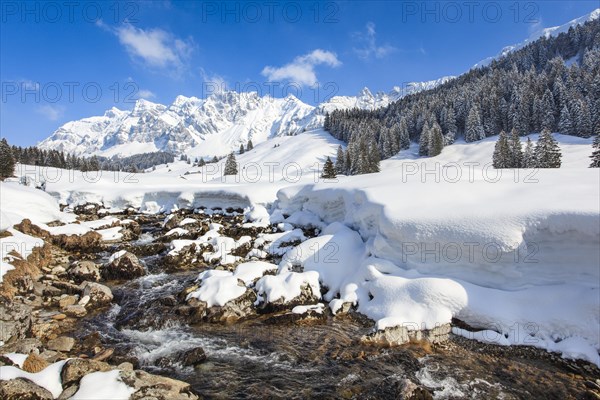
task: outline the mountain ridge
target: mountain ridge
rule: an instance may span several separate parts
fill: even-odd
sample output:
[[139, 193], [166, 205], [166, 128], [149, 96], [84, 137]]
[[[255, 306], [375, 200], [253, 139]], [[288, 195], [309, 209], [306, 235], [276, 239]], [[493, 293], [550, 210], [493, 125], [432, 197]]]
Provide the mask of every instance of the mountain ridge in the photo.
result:
[[178, 95], [169, 106], [144, 99], [137, 100], [131, 110], [122, 110], [116, 107], [106, 110], [102, 116], [93, 116], [65, 123], [49, 137], [38, 144], [41, 149], [62, 151], [81, 156], [127, 156], [146, 152], [167, 151], [177, 155], [184, 154], [200, 157], [222, 156], [246, 144], [250, 140], [257, 144], [278, 136], [291, 135], [322, 127], [326, 113], [341, 109], [357, 108], [371, 110], [386, 106], [409, 94], [433, 88], [455, 77], [445, 77], [432, 81], [408, 83], [402, 87], [396, 86], [390, 91], [373, 93], [365, 86], [356, 96], [335, 96], [315, 106], [308, 105], [291, 94], [284, 98], [275, 98], [268, 95], [262, 96], [255, 92], [220, 91], [212, 94], [203, 99]]

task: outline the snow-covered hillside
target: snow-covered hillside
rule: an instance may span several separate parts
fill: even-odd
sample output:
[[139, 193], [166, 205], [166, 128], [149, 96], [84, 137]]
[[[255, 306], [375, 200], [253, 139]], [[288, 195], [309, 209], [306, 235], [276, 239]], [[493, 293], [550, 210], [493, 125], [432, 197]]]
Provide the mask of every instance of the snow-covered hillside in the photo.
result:
[[[381, 173], [344, 177], [329, 182], [319, 179], [318, 165], [327, 156], [334, 156], [339, 142], [321, 130], [272, 139], [239, 156], [239, 176], [222, 177], [223, 166], [211, 164], [199, 169], [179, 161], [144, 174], [117, 175], [104, 172], [101, 176], [63, 173], [60, 179], [48, 179], [47, 190], [64, 204], [102, 203], [107, 208], [135, 207], [146, 213], [167, 212], [180, 208], [211, 207], [245, 207], [248, 220], [260, 223], [285, 223], [293, 227], [315, 226], [322, 233], [291, 250], [280, 263], [278, 274], [283, 280], [297, 264], [329, 291], [324, 298], [335, 313], [345, 301], [356, 304], [359, 311], [375, 320], [377, 329], [400, 325], [429, 329], [456, 317], [483, 331], [476, 334], [456, 329], [453, 333], [503, 345], [528, 344], [600, 364], [599, 310], [600, 276], [600, 213], [599, 170], [587, 168], [592, 140], [555, 134], [564, 156], [562, 169], [530, 170], [495, 170], [490, 166], [495, 138], [449, 146], [437, 157], [419, 158], [415, 146], [382, 163]], [[276, 290], [278, 277], [260, 283], [266, 294]], [[44, 169], [46, 175], [54, 177], [61, 171]], [[317, 249], [319, 257], [310, 256]]]
[[600, 8], [599, 8], [585, 15], [570, 21], [562, 25], [542, 29], [531, 34], [529, 38], [520, 43], [504, 47], [501, 52], [494, 56], [489, 57], [475, 64], [472, 68], [483, 67], [489, 65], [493, 61], [502, 57], [512, 52], [522, 48], [535, 41], [543, 37], [547, 38], [558, 35], [561, 33], [566, 32], [572, 27], [583, 24], [586, 22], [595, 20], [600, 18]]
[[39, 148], [60, 150], [82, 156], [99, 155], [109, 157], [114, 155], [125, 156], [147, 152], [164, 151], [196, 157], [210, 158], [225, 155], [251, 140], [255, 145], [276, 137], [291, 135], [322, 127], [326, 113], [337, 109], [358, 108], [371, 110], [385, 106], [406, 95], [433, 88], [453, 78], [445, 77], [434, 81], [409, 83], [401, 87], [395, 87], [388, 93], [381, 92], [374, 95], [365, 87], [357, 96], [336, 96], [314, 107], [304, 103], [292, 95], [283, 98], [261, 97], [255, 92], [240, 93], [231, 91], [215, 93], [204, 99], [180, 96], [169, 106], [150, 102], [142, 99], [138, 100], [131, 111], [125, 111], [114, 108], [106, 111], [103, 116], [91, 117], [66, 123], [58, 129], [48, 138], [39, 143]]

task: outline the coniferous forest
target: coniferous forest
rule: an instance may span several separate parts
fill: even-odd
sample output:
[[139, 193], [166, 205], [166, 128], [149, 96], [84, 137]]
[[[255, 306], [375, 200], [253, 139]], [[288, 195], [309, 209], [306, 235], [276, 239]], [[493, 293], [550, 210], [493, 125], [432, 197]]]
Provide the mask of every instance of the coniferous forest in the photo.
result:
[[335, 111], [325, 117], [325, 129], [338, 139], [348, 143], [343, 162], [338, 161], [336, 167], [339, 173], [354, 174], [377, 172], [379, 159], [385, 159], [410, 146], [411, 141], [419, 144], [419, 154], [423, 156], [435, 156], [447, 145], [452, 144], [457, 137], [463, 137], [466, 142], [472, 142], [496, 135], [503, 131], [522, 136], [534, 132], [549, 131], [586, 138], [600, 134], [600, 19], [576, 27], [555, 37], [544, 37], [483, 67], [476, 68], [434, 89], [407, 96], [386, 107], [372, 111], [355, 109]]

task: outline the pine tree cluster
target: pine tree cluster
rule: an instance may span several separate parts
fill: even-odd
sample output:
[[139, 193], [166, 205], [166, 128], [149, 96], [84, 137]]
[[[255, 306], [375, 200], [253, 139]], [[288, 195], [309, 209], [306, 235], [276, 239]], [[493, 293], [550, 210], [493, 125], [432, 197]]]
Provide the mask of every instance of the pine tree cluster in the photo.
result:
[[138, 154], [126, 157], [119, 157], [115, 156], [111, 158], [93, 156], [88, 158], [84, 157], [79, 157], [56, 150], [43, 150], [36, 147], [28, 147], [12, 146], [11, 150], [14, 160], [22, 164], [86, 171], [96, 171], [100, 170], [111, 171], [118, 171], [139, 172], [157, 165], [173, 162], [175, 158], [172, 154], [164, 152], [157, 152]]
[[368, 156], [386, 159], [409, 147], [411, 141], [419, 144], [419, 155], [436, 156], [442, 147], [452, 143], [459, 134], [469, 143], [505, 132], [515, 132], [519, 136], [544, 130], [587, 138], [600, 133], [600, 19], [572, 28], [556, 37], [542, 38], [493, 62], [489, 66], [476, 68], [436, 88], [407, 96], [386, 107], [372, 111], [356, 109], [334, 111], [325, 117], [325, 127], [334, 137], [347, 143], [349, 154], [345, 154], [346, 164], [343, 168], [344, 173], [363, 173], [359, 166]]
[[501, 132], [496, 143], [493, 155], [493, 166], [498, 169], [507, 168], [560, 168], [562, 156], [558, 144], [548, 129], [544, 129], [540, 135], [537, 143], [535, 147], [528, 137], [524, 151], [519, 136], [514, 129], [509, 138], [505, 132]]

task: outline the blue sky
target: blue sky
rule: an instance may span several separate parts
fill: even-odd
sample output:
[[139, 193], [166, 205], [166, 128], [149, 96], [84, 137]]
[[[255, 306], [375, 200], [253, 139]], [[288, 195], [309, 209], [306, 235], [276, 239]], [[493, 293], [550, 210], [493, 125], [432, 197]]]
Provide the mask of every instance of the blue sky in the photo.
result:
[[157, 1], [94, 2], [33, 2], [1, 1], [0, 74], [2, 85], [0, 135], [17, 145], [32, 145], [48, 136], [64, 122], [99, 114], [112, 107], [130, 109], [137, 97], [169, 105], [177, 95], [204, 97], [218, 86], [240, 90], [254, 90], [279, 97], [292, 93], [308, 103], [315, 104], [335, 94], [353, 95], [366, 86], [373, 91], [387, 91], [412, 81], [422, 81], [465, 72], [477, 62], [500, 51], [504, 46], [520, 42], [544, 27], [559, 25], [599, 8], [599, 1], [549, 1], [527, 2], [455, 1], [451, 2], [387, 1], [308, 1], [237, 2], [205, 1], [183, 2]]

